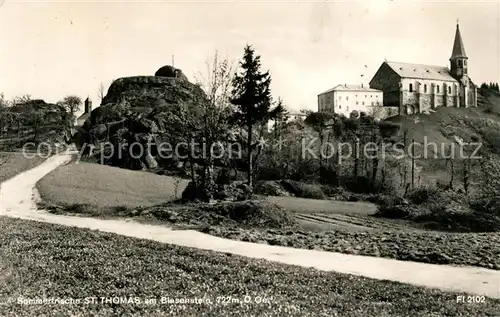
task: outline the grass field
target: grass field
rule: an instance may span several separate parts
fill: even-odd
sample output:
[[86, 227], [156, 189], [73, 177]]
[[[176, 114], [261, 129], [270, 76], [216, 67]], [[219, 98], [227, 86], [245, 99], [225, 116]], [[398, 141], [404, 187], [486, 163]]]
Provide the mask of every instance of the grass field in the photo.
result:
[[39, 156], [35, 156], [34, 158], [28, 158], [21, 153], [0, 153], [0, 182], [7, 180], [24, 171], [31, 169], [39, 164], [45, 160]]
[[145, 172], [127, 170], [103, 165], [86, 163], [67, 165], [59, 168], [50, 173], [37, 183], [37, 187], [44, 202], [69, 205], [78, 204], [84, 204], [107, 207], [114, 206], [132, 207], [153, 205], [163, 203], [180, 197], [187, 184], [187, 180], [179, 180], [178, 186], [173, 178]]
[[[272, 263], [219, 253], [198, 250], [125, 237], [100, 232], [0, 217], [0, 316], [202, 316], [386, 316], [494, 316], [500, 314], [500, 300], [486, 298], [484, 303], [456, 303], [457, 294], [449, 293], [402, 284]], [[81, 300], [81, 304], [53, 305], [21, 305], [18, 300], [34, 300], [51, 298]], [[179, 305], [171, 304], [161, 304], [161, 297], [210, 299], [212, 303]], [[101, 297], [135, 298], [137, 302], [128, 304], [101, 303]], [[85, 298], [96, 297], [96, 304], [85, 304]], [[156, 299], [157, 303], [145, 303], [145, 299]], [[245, 296], [253, 302], [244, 303]]]
[[[142, 172], [136, 172], [92, 164], [81, 164], [63, 166], [42, 179], [38, 185], [47, 205], [56, 205], [52, 212], [79, 214], [84, 216], [111, 217], [130, 217], [142, 221], [149, 221], [178, 226], [188, 225], [211, 234], [232, 239], [280, 245], [299, 248], [375, 256], [428, 263], [478, 266], [500, 270], [500, 234], [493, 233], [473, 234], [444, 233], [419, 230], [402, 221], [377, 218], [370, 216], [376, 210], [375, 205], [368, 203], [341, 202], [285, 197], [267, 197], [268, 202], [274, 203], [292, 213], [300, 226], [291, 230], [281, 230], [265, 228], [245, 228], [237, 222], [223, 221], [227, 214], [227, 209], [209, 208], [172, 204], [139, 208], [137, 206], [153, 205], [171, 198], [172, 183], [171, 178]], [[130, 208], [109, 208], [122, 206]]]

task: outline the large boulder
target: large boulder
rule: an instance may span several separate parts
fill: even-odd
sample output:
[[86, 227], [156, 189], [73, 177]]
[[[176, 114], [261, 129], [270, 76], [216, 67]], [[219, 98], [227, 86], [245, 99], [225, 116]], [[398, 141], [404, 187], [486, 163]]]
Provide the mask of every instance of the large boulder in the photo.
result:
[[[158, 157], [160, 152], [156, 146], [159, 142], [169, 141], [168, 136], [169, 132], [176, 128], [172, 123], [172, 111], [177, 111], [199, 107], [207, 100], [204, 92], [199, 86], [191, 83], [185, 78], [166, 76], [135, 76], [116, 79], [111, 85], [107, 95], [103, 98], [101, 106], [93, 110], [86, 122], [78, 132], [74, 142], [80, 148], [87, 144], [91, 144], [94, 148], [95, 158], [106, 164], [133, 169], [153, 169], [159, 166], [164, 157]], [[165, 69], [161, 68], [157, 73], [164, 74]], [[138, 142], [141, 146], [130, 146]], [[111, 147], [114, 152], [109, 152]]]

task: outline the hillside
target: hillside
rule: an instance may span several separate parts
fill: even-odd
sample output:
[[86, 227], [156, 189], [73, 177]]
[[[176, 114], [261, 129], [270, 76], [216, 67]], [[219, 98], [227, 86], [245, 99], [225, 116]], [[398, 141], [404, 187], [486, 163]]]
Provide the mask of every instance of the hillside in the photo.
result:
[[[406, 130], [408, 143], [413, 139], [419, 144], [428, 144], [426, 159], [418, 159], [416, 165], [422, 168], [421, 177], [421, 183], [431, 183], [437, 181], [449, 182], [450, 177], [449, 172], [450, 168], [446, 164], [450, 144], [454, 144], [456, 161], [455, 168], [456, 174], [462, 167], [464, 162], [460, 158], [460, 141], [465, 144], [463, 152], [471, 154], [480, 145], [478, 156], [500, 155], [500, 94], [494, 91], [480, 89], [477, 108], [439, 108], [428, 114], [419, 114], [408, 116], [398, 116], [390, 118], [386, 121], [399, 123], [402, 127], [397, 137], [397, 141], [402, 141]], [[473, 181], [479, 179], [479, 159], [473, 163], [475, 172], [471, 176]], [[424, 155], [423, 147], [415, 146], [415, 155]], [[460, 183], [460, 176], [456, 176], [456, 181]], [[437, 146], [429, 145], [433, 143]]]

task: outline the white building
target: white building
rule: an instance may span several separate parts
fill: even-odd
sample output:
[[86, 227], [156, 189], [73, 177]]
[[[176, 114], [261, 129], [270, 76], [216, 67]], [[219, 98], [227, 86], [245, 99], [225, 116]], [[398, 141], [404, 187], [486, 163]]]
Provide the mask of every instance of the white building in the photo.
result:
[[[302, 113], [288, 113], [288, 114], [285, 119], [281, 122], [282, 124], [287, 123], [294, 121], [303, 121], [306, 119], [307, 115], [308, 114]], [[268, 132], [274, 129], [276, 125], [276, 120], [269, 120], [267, 123], [267, 130]]]
[[381, 107], [383, 104], [383, 91], [362, 86], [350, 85], [344, 84], [346, 85], [338, 85], [331, 89], [318, 95], [318, 112], [332, 112], [338, 114], [342, 114], [348, 117], [352, 111], [364, 112], [370, 114], [377, 108]]

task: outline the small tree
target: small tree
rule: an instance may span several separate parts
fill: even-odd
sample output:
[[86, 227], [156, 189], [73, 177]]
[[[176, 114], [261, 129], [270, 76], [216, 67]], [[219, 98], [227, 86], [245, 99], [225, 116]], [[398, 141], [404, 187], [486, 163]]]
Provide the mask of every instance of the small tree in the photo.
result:
[[226, 58], [221, 58], [216, 50], [212, 60], [206, 60], [207, 72], [205, 76], [202, 75], [196, 78], [197, 84], [205, 91], [208, 100], [203, 105], [202, 113], [200, 118], [198, 136], [205, 145], [209, 153], [203, 153], [202, 160], [203, 171], [201, 176], [202, 184], [202, 188], [207, 199], [211, 199], [214, 183], [213, 175], [214, 157], [213, 149], [215, 144], [224, 141], [228, 132], [232, 127], [230, 122], [233, 111], [230, 101], [231, 87], [233, 78], [234, 70], [233, 64]]
[[233, 82], [233, 86], [231, 103], [236, 107], [234, 118], [237, 124], [246, 129], [247, 139], [245, 146], [247, 153], [247, 160], [248, 174], [247, 183], [251, 188], [253, 185], [253, 152], [259, 144], [259, 142], [254, 143], [253, 138], [256, 125], [262, 125], [267, 123], [269, 119], [277, 117], [278, 113], [282, 110], [277, 107], [271, 110], [272, 102], [271, 92], [270, 90], [271, 78], [269, 71], [261, 72], [260, 56], [256, 55], [253, 47], [247, 45], [244, 50], [243, 58], [239, 65], [242, 71], [234, 75]]
[[76, 118], [76, 112], [80, 109], [82, 102], [81, 98], [77, 96], [71, 95], [65, 97], [63, 97], [65, 98], [58, 103], [58, 104], [62, 105], [65, 109], [69, 116], [72, 123]]
[[97, 95], [100, 102], [102, 103], [102, 101], [104, 98], [106, 94], [106, 90], [103, 82], [101, 82], [98, 87]]
[[333, 127], [334, 123], [334, 117], [333, 113], [321, 112], [310, 113], [306, 118], [305, 123], [311, 127], [318, 134], [319, 140], [319, 150], [320, 154], [319, 159], [320, 177], [321, 181], [323, 179], [324, 161], [322, 150], [325, 138], [327, 135], [327, 131]]

